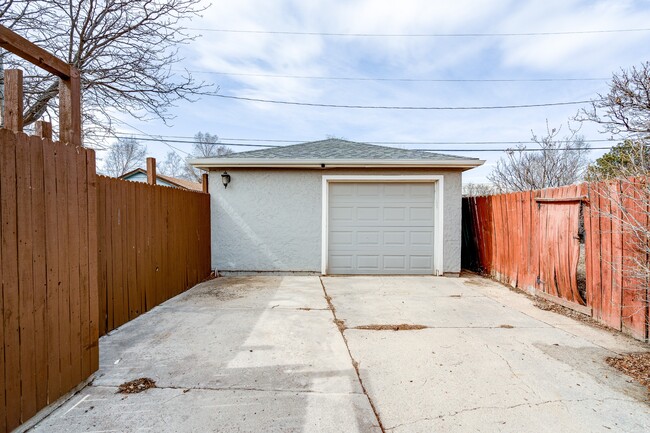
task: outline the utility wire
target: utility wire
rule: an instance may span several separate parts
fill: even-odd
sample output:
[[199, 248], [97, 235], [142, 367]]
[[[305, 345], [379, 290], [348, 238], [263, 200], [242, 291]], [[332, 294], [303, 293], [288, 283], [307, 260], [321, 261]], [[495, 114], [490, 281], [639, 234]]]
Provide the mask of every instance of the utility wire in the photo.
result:
[[543, 32], [523, 32], [519, 33], [515, 32], [501, 33], [446, 33], [400, 34], [374, 33], [349, 33], [327, 32], [310, 32], [288, 31], [249, 30], [241, 29], [196, 28], [195, 28], [188, 28], [188, 30], [199, 31], [225, 33], [256, 34], [289, 35], [312, 36], [356, 37], [414, 37], [418, 38], [439, 37], [458, 37], [462, 38], [475, 37], [511, 37], [534, 36], [567, 35], [602, 34], [621, 33], [644, 32], [650, 31], [650, 28], [618, 29], [571, 31]]
[[212, 96], [221, 98], [254, 102], [288, 105], [317, 107], [334, 108], [359, 109], [407, 110], [436, 110], [440, 111], [459, 110], [484, 110], [505, 109], [530, 108], [556, 106], [578, 105], [590, 103], [590, 100], [534, 104], [509, 105], [495, 106], [458, 106], [454, 107], [446, 106], [388, 106], [366, 105], [352, 105], [330, 104], [312, 103], [276, 100], [256, 98], [242, 97], [231, 95], [216, 94]]
[[[419, 148], [403, 149], [406, 150], [413, 150], [431, 152], [493, 152], [544, 151], [565, 151], [563, 150], [576, 151], [605, 150], [611, 149], [611, 147], [592, 147], [588, 148], [576, 147], [570, 147], [547, 149], [522, 147], [524, 148], [487, 148], [471, 149], [455, 148], [433, 149], [423, 149]], [[244, 147], [271, 148], [278, 148], [285, 147], [278, 145], [234, 143], [230, 143], [215, 142], [206, 144], [220, 144], [229, 146]], [[162, 140], [152, 136], [149, 138], [138, 138], [138, 140], [147, 141], [151, 141], [167, 143], [169, 142], [182, 143], [196, 143], [195, 141], [183, 140]], [[506, 142], [489, 142], [494, 144]], [[520, 142], [510, 142], [517, 144], [524, 144]]]
[[176, 72], [202, 73], [208, 74], [255, 77], [278, 78], [308, 79], [319, 80], [359, 81], [411, 82], [513, 82], [568, 82], [591, 81], [606, 81], [611, 79], [611, 77], [597, 78], [598, 77], [588, 78], [542, 78], [520, 79], [431, 79], [388, 77], [349, 77], [335, 76], [331, 77], [323, 76], [297, 75], [270, 74], [256, 73], [239, 73], [218, 71], [200, 70], [181, 70], [175, 69]]
[[[384, 141], [358, 140], [362, 143], [380, 145], [463, 145], [467, 144], [478, 145], [509, 144], [520, 144], [529, 143], [531, 139], [518, 141], [424, 141]], [[273, 139], [247, 138], [232, 138], [220, 137], [218, 142], [208, 144], [218, 144], [238, 146], [243, 145], [236, 143], [229, 143], [229, 141], [246, 142], [301, 143], [311, 142], [316, 140], [295, 140]], [[163, 138], [168, 141], [171, 139], [183, 139], [176, 142], [188, 143], [192, 144], [196, 142], [192, 136], [164, 136], [156, 135], [155, 137]], [[618, 142], [621, 140], [610, 138], [608, 139], [583, 139], [582, 141], [590, 143], [603, 142]], [[556, 140], [560, 143], [568, 143], [573, 142], [573, 140]], [[129, 134], [128, 137], [138, 137], [138, 134]], [[151, 137], [150, 133], [145, 135], [145, 137]]]

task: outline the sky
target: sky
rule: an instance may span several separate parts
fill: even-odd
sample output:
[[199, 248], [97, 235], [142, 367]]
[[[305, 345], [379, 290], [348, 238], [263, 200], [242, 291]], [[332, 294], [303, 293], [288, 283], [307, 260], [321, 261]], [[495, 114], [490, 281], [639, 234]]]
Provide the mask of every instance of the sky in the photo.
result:
[[[502, 35], [507, 34], [645, 29], [650, 27], [650, 0], [583, 1], [569, 0], [514, 1], [506, 0], [359, 0], [345, 1], [240, 0], [215, 2], [199, 17], [186, 24], [189, 33], [201, 36], [181, 49], [183, 60], [176, 68], [189, 70], [198, 79], [213, 83], [219, 94], [249, 98], [337, 105], [459, 107], [540, 104], [590, 100], [606, 93], [612, 74], [650, 60], [650, 31], [605, 32], [552, 35]], [[464, 183], [483, 183], [503, 152], [478, 152], [473, 149], [501, 149], [515, 146], [509, 142], [531, 143], [531, 131], [542, 137], [547, 127], [560, 128], [560, 135], [569, 134], [569, 121], [582, 105], [486, 110], [405, 110], [353, 109], [282, 105], [205, 96], [194, 102], [182, 102], [168, 111], [176, 117], [167, 125], [159, 121], [143, 122], [124, 117], [121, 133], [190, 137], [199, 131], [218, 135], [223, 142], [280, 145], [335, 137], [370, 143], [391, 142], [402, 148], [443, 149], [448, 153], [485, 159], [486, 165], [464, 173]], [[162, 161], [173, 145], [182, 157], [192, 144], [147, 141], [148, 153]], [[611, 139], [594, 124], [573, 124], [587, 140]], [[336, 36], [321, 33], [382, 35], [444, 35], [437, 36]], [[243, 32], [239, 31], [320, 33], [316, 35]], [[592, 159], [604, 154], [605, 150], [593, 150]], [[610, 146], [611, 142], [593, 142], [592, 146]], [[232, 146], [236, 152], [255, 148]], [[461, 144], [468, 142], [498, 142], [493, 144]], [[516, 81], [466, 81], [462, 80], [512, 80]]]

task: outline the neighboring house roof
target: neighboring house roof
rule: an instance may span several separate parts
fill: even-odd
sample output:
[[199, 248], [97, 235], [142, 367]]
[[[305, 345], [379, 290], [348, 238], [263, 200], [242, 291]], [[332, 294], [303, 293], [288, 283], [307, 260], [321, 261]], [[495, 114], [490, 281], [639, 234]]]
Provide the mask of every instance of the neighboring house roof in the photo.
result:
[[437, 153], [419, 150], [411, 150], [361, 143], [338, 139], [323, 140], [292, 145], [236, 153], [210, 158], [193, 159], [189, 162], [198, 168], [225, 167], [312, 167], [318, 166], [333, 167], [399, 166], [471, 168], [482, 165], [484, 161], [478, 159]]
[[[157, 173], [156, 176], [158, 180], [162, 180], [167, 183], [172, 184], [172, 186], [178, 187], [184, 189], [202, 191], [202, 186], [200, 183], [194, 182], [187, 180], [164, 175]], [[138, 168], [121, 176], [120, 175], [120, 179], [128, 180], [132, 177], [136, 175], [141, 174], [147, 175], [147, 170], [140, 168]]]

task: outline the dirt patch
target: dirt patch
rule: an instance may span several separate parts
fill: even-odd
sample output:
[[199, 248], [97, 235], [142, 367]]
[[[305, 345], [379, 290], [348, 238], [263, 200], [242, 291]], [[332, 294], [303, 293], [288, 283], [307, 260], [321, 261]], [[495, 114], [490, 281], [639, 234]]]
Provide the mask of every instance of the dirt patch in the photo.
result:
[[607, 364], [619, 370], [625, 374], [631, 377], [644, 386], [650, 391], [650, 352], [644, 352], [640, 353], [629, 353], [619, 357], [610, 357], [606, 358]]
[[155, 381], [149, 378], [140, 378], [135, 380], [121, 384], [118, 389], [118, 393], [126, 394], [130, 394], [139, 393], [151, 388], [156, 388], [156, 384]]
[[512, 325], [507, 324], [503, 324], [499, 326], [499, 328], [510, 329], [514, 328], [514, 326]]
[[334, 318], [334, 322], [338, 328], [341, 332], [345, 331], [347, 328], [347, 327], [344, 321], [340, 319], [336, 318], [335, 320]]
[[428, 328], [429, 327], [424, 325], [404, 324], [395, 324], [397, 325], [390, 324], [386, 324], [378, 325], [375, 324], [371, 325], [364, 325], [355, 327], [354, 329], [365, 330], [371, 330], [382, 331], [387, 330], [394, 331], [398, 331], [419, 330]]

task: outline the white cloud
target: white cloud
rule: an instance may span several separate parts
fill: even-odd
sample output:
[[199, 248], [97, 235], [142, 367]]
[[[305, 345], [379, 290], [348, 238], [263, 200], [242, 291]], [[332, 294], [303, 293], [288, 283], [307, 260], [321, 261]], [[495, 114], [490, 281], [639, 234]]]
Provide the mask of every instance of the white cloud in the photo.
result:
[[[621, 66], [630, 66], [648, 60], [649, 32], [552, 36], [407, 38], [341, 37], [204, 32], [204, 36], [188, 47], [187, 69], [287, 75], [437, 78], [524, 78], [609, 76]], [[271, 31], [420, 34], [441, 33], [509, 33], [611, 29], [648, 27], [650, 9], [645, 1], [620, 1], [552, 0], [535, 1], [493, 0], [489, 1], [363, 0], [354, 1], [240, 0], [216, 3], [201, 20], [194, 20], [189, 27]], [[198, 103], [179, 106], [174, 135], [191, 135], [202, 129], [224, 136], [315, 140], [331, 134], [354, 140], [383, 141], [462, 141], [529, 140], [531, 129], [542, 131], [548, 118], [552, 126], [565, 123], [578, 109], [574, 106], [492, 111], [398, 111], [348, 110], [247, 103], [208, 97]], [[430, 105], [445, 106], [518, 104], [590, 99], [607, 90], [607, 82], [494, 83], [454, 83], [316, 80], [227, 75], [204, 75], [219, 84], [223, 94], [292, 101], [376, 105]], [[467, 174], [477, 182], [490, 171], [488, 166]], [[586, 124], [582, 132], [589, 137], [597, 136], [596, 126]], [[482, 153], [492, 164], [500, 153]], [[138, 127], [161, 133], [157, 125], [142, 125]]]

